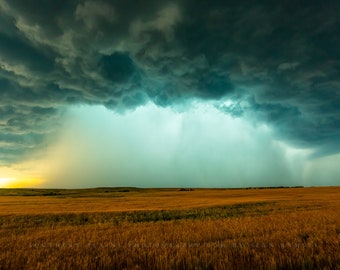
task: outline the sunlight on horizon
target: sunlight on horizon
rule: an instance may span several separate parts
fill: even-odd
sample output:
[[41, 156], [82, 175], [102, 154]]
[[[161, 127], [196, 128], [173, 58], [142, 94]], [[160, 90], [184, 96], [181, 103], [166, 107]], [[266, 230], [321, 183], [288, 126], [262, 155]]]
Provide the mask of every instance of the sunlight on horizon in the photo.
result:
[[11, 187], [12, 182], [17, 179], [13, 178], [0, 178], [0, 188], [7, 188]]
[[39, 187], [45, 182], [42, 174], [43, 162], [39, 160], [28, 161], [23, 163], [17, 164], [11, 167], [6, 167], [0, 168], [0, 188], [34, 188]]
[[0, 178], [0, 188], [31, 188], [39, 186], [39, 185], [44, 182], [40, 179], [34, 179], [36, 178], [30, 179], [26, 179], [8, 178]]

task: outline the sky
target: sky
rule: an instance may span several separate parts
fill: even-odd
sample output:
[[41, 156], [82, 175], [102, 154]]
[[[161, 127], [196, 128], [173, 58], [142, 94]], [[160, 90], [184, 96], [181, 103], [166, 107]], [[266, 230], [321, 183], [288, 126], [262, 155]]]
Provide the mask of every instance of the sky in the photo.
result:
[[323, 186], [340, 185], [340, 1], [210, 1], [184, 0], [180, 1], [84, 0], [57, 1], [51, 0], [0, 0], [0, 187], [24, 187], [71, 188], [121, 186], [152, 187], [245, 187], [268, 186]]

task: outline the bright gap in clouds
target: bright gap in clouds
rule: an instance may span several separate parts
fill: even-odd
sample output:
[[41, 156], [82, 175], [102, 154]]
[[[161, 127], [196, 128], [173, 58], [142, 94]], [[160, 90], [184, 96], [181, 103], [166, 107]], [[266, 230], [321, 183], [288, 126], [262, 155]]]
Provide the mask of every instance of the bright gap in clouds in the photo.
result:
[[118, 114], [99, 106], [82, 106], [70, 108], [65, 116], [66, 120], [58, 141], [49, 154], [47, 160], [51, 166], [46, 176], [47, 180], [46, 186], [59, 187], [135, 186], [140, 187], [237, 187], [258, 186], [301, 185], [302, 166], [306, 155], [304, 151], [297, 150], [293, 151], [283, 143], [274, 140], [270, 128], [265, 125], [255, 125], [239, 118], [233, 118], [217, 109], [211, 104], [196, 104], [186, 111], [179, 111], [169, 108], [162, 108], [150, 103], [124, 114]]

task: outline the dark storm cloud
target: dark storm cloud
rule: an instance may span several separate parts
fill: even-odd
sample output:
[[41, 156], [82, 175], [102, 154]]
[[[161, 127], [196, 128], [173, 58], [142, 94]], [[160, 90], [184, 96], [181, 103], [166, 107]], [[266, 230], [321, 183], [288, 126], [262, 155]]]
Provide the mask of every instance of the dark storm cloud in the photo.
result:
[[42, 71], [46, 72], [52, 70], [54, 62], [50, 59], [42, 54], [38, 50], [19, 40], [2, 34], [0, 32], [0, 51], [2, 60], [7, 63], [11, 65], [18, 65], [23, 64], [28, 68], [34, 71]]
[[115, 83], [124, 83], [128, 81], [132, 76], [134, 74], [135, 70], [134, 64], [129, 56], [125, 54], [121, 53], [113, 53], [113, 54], [106, 56], [102, 56], [99, 62], [99, 68], [102, 75], [107, 79]]
[[[272, 1], [251, 2], [217, 1], [69, 1], [4, 1], [0, 1], [0, 93], [1, 125], [0, 136], [29, 136], [33, 132], [44, 134], [44, 126], [52, 126], [51, 121], [58, 123], [58, 116], [63, 107], [73, 103], [102, 104], [111, 109], [123, 110], [143, 104], [149, 99], [160, 106], [168, 106], [194, 98], [205, 100], [233, 100], [230, 106], [219, 105], [220, 109], [236, 117], [250, 116], [256, 121], [265, 121], [275, 129], [279, 138], [287, 140], [296, 146], [316, 148], [319, 154], [339, 152], [340, 122], [340, 44], [339, 1], [315, 1], [306, 3], [283, 1], [279, 3]], [[32, 142], [23, 145], [39, 147], [43, 140], [40, 135]], [[7, 160], [6, 156], [16, 154], [2, 147], [0, 160]]]
[[0, 105], [0, 146], [1, 152], [0, 165], [8, 165], [15, 162], [21, 161], [26, 157], [31, 156], [33, 152], [38, 152], [39, 149], [42, 149], [46, 146], [48, 137], [56, 127], [57, 117], [57, 109], [50, 107], [27, 106], [21, 105]]

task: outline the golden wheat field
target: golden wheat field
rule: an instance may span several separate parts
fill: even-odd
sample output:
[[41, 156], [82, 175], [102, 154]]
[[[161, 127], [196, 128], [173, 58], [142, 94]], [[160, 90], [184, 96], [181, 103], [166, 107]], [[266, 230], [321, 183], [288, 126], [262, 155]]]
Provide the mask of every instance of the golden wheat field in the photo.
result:
[[161, 189], [107, 188], [72, 190], [9, 189], [0, 189], [0, 269], [340, 269], [340, 187], [320, 187], [314, 188], [238, 189]]

